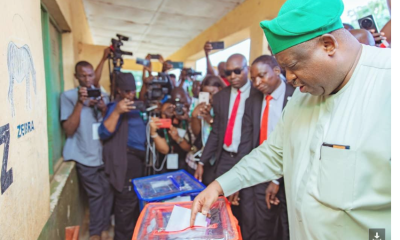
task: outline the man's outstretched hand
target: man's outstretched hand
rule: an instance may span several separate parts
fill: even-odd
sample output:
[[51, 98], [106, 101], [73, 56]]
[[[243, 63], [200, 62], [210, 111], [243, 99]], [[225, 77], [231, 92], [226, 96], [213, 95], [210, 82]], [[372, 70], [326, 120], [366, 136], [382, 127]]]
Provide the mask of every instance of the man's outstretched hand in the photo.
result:
[[209, 213], [211, 207], [217, 200], [219, 196], [223, 194], [223, 191], [220, 185], [217, 181], [213, 181], [210, 185], [195, 198], [192, 205], [191, 212], [190, 226], [192, 227], [194, 224], [197, 213], [202, 213], [202, 214], [207, 216]]

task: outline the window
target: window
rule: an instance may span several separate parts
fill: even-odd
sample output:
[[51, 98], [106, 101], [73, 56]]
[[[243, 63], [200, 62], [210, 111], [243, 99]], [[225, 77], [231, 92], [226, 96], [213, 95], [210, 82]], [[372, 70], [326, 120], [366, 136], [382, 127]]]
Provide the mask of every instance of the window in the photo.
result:
[[61, 32], [55, 24], [46, 9], [42, 6], [41, 14], [42, 22], [42, 34], [43, 40], [44, 62], [45, 69], [46, 91], [47, 113], [48, 148], [49, 170], [50, 175], [54, 174], [56, 166], [62, 159], [62, 151], [65, 140], [65, 136], [60, 121], [60, 95], [64, 90], [62, 55], [62, 49]]
[[379, 29], [382, 29], [385, 24], [389, 21], [390, 15], [386, 0], [371, 0], [367, 1], [363, 0], [343, 0], [345, 8], [343, 13], [341, 17], [343, 23], [347, 23], [351, 24], [354, 28], [359, 29], [358, 19], [366, 16], [371, 14], [374, 15], [375, 20], [377, 23]]

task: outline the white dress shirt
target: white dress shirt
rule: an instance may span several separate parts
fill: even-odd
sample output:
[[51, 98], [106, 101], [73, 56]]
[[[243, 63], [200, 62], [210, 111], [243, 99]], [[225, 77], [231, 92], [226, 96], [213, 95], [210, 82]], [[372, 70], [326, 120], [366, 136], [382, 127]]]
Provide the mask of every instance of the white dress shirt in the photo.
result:
[[[271, 93], [272, 99], [270, 100], [269, 109], [268, 121], [267, 138], [272, 132], [279, 121], [281, 114], [282, 114], [284, 98], [286, 90], [286, 84], [281, 77], [281, 82], [277, 89], [275, 89], [275, 91]], [[266, 96], [268, 96], [264, 94], [264, 97], [262, 105], [262, 110], [260, 124], [260, 130], [262, 126], [262, 120], [266, 105]], [[278, 180], [273, 180], [271, 181], [278, 185], [280, 184]]]
[[[232, 143], [229, 147], [224, 144], [223, 148], [227, 151], [237, 153], [241, 138], [242, 122], [243, 117], [245, 110], [245, 103], [250, 94], [251, 85], [249, 79], [246, 84], [241, 88], [240, 87], [241, 94], [240, 101], [238, 109], [234, 126], [233, 131], [232, 139]], [[228, 124], [231, 115], [234, 103], [238, 94], [238, 90], [237, 89], [232, 87], [231, 89], [230, 102], [229, 109], [229, 113]]]
[[363, 240], [368, 238], [369, 228], [385, 228], [387, 239], [391, 239], [391, 68], [391, 50], [362, 45], [362, 54], [348, 83], [338, 93], [327, 96], [318, 96], [302, 93], [297, 89], [286, 107], [278, 124], [266, 141], [241, 160], [229, 171], [217, 179], [226, 197], [241, 189], [284, 176], [290, 232], [290, 240], [338, 240], [342, 239]]
[[[277, 89], [271, 94], [272, 98], [269, 103], [268, 125], [267, 137], [268, 136], [272, 133], [279, 120], [282, 113], [284, 98], [286, 90], [286, 85], [281, 79], [281, 82]], [[264, 94], [264, 97], [262, 105], [262, 110], [260, 122], [260, 130], [262, 125], [262, 120], [266, 105], [266, 96], [268, 96]]]

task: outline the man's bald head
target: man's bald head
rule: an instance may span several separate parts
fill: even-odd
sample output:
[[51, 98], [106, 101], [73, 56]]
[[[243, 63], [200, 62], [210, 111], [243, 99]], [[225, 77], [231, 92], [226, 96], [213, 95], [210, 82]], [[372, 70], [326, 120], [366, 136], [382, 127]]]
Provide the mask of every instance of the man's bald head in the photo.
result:
[[226, 76], [225, 72], [226, 68], [226, 62], [221, 62], [219, 63], [217, 69], [218, 67], [218, 72], [219, 76], [223, 77], [224, 79]]
[[245, 56], [241, 54], [234, 54], [232, 55], [228, 58], [227, 63], [230, 61], [241, 61], [241, 62], [243, 66], [247, 65], [247, 60]]
[[232, 54], [228, 59], [226, 65], [226, 76], [229, 82], [231, 83], [232, 87], [239, 89], [245, 85], [248, 81], [248, 72], [247, 59], [241, 54]]
[[348, 79], [347, 77], [358, 58], [361, 51], [361, 44], [346, 30], [342, 28], [320, 36], [289, 48], [276, 54], [276, 58], [281, 67], [285, 69], [288, 82], [293, 82], [295, 87], [300, 87], [301, 92], [307, 92], [313, 95], [328, 95], [336, 92], [342, 88]]

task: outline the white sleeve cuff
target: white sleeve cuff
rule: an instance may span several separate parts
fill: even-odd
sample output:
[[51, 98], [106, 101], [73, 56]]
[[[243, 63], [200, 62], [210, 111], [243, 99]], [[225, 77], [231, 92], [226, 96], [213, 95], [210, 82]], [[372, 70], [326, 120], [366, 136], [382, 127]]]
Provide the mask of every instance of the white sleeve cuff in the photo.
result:
[[278, 182], [280, 181], [275, 180], [273, 180], [271, 181], [277, 185], [281, 184]]
[[204, 163], [200, 161], [198, 161], [198, 163], [204, 166]]

